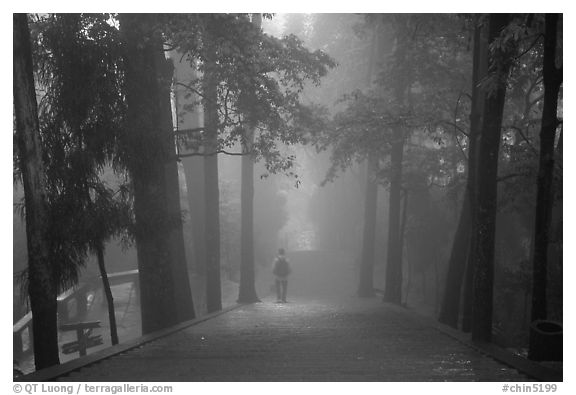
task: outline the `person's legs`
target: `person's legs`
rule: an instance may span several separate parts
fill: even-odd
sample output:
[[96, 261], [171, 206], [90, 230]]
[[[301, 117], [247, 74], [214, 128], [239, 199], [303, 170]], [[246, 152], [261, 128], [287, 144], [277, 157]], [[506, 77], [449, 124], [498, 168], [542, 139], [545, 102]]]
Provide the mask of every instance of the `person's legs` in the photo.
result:
[[275, 282], [276, 284], [277, 301], [280, 302], [282, 300], [281, 297], [281, 281], [278, 279], [277, 278]]
[[287, 288], [287, 280], [283, 280], [282, 283], [282, 301], [285, 302], [286, 302]]

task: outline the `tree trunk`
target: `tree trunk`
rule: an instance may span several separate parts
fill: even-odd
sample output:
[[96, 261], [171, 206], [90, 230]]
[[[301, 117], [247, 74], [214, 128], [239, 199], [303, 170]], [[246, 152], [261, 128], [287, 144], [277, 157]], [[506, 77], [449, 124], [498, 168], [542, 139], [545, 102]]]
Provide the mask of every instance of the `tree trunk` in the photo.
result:
[[[248, 119], [248, 128], [244, 137], [243, 148], [244, 155], [241, 160], [242, 177], [241, 180], [241, 255], [239, 292], [238, 303], [252, 303], [260, 301], [257, 295], [255, 285], [254, 239], [254, 157], [251, 153], [253, 147], [254, 139], [255, 121]], [[253, 14], [253, 18], [252, 22], [257, 28], [261, 28], [262, 17], [261, 14]], [[252, 110], [251, 100], [248, 100], [248, 104]], [[251, 93], [246, 99], [250, 99]]]
[[475, 251], [477, 240], [477, 233], [473, 232], [475, 228], [475, 213], [477, 209], [477, 199], [476, 188], [479, 141], [482, 129], [485, 92], [481, 85], [488, 72], [488, 57], [489, 51], [487, 34], [483, 31], [487, 28], [480, 23], [479, 17], [475, 19], [474, 44], [472, 90], [472, 107], [470, 117], [469, 148], [468, 153], [468, 171], [466, 189], [469, 201], [469, 216], [470, 220], [469, 229], [470, 236], [466, 247], [465, 268], [465, 274], [462, 295], [463, 300], [462, 307], [462, 331], [469, 333], [472, 329], [473, 283], [473, 256], [471, 252]]
[[30, 35], [26, 14], [13, 14], [13, 90], [17, 143], [25, 197], [26, 227], [28, 258], [28, 291], [33, 320], [32, 335], [36, 370], [59, 364], [57, 317], [57, 288], [49, 260], [49, 248], [47, 243], [49, 235], [44, 165], [42, 161], [42, 150], [39, 132], [38, 114], [33, 74], [33, 68]]
[[98, 265], [100, 273], [102, 279], [102, 283], [103, 289], [107, 304], [109, 320], [111, 340], [111, 344], [115, 345], [119, 343], [119, 340], [117, 330], [117, 325], [115, 315], [115, 310], [113, 297], [105, 265], [104, 254], [104, 246], [100, 244], [97, 250], [97, 257]]
[[445, 287], [439, 317], [439, 321], [454, 328], [458, 328], [458, 324], [462, 287], [463, 281], [470, 242], [470, 234], [471, 230], [470, 217], [470, 200], [468, 192], [465, 192], [458, 226], [456, 230], [449, 261]]
[[204, 158], [205, 174], [205, 191], [206, 221], [205, 225], [206, 257], [206, 297], [207, 313], [222, 310], [220, 271], [220, 230], [219, 197], [218, 157], [215, 153], [218, 149], [218, 109], [217, 82], [214, 69], [216, 65], [216, 57], [215, 44], [210, 42], [211, 38], [207, 33], [208, 50], [204, 72], [203, 90], [204, 94], [205, 145], [208, 155]]
[[[401, 220], [401, 203], [402, 173], [406, 126], [400, 121], [392, 130], [390, 161], [390, 189], [389, 200], [387, 260], [385, 292], [383, 300], [390, 303], [401, 304], [402, 298], [402, 249], [400, 224]], [[398, 67], [409, 63], [407, 58], [411, 34], [411, 20], [409, 15], [406, 18], [399, 18], [397, 22], [396, 45], [394, 52], [396, 68], [393, 90], [394, 101], [400, 110], [400, 114], [410, 112], [407, 97], [411, 79], [409, 67]]]
[[364, 223], [363, 236], [362, 253], [359, 277], [359, 283], [357, 295], [361, 297], [371, 297], [375, 295], [373, 284], [373, 269], [375, 254], [375, 236], [377, 209], [377, 191], [378, 185], [376, 179], [376, 174], [378, 167], [378, 159], [375, 153], [369, 153], [367, 164], [367, 173], [365, 199], [364, 214]]
[[[467, 262], [470, 258], [471, 246], [473, 242], [471, 233], [472, 227], [472, 214], [475, 197], [474, 191], [478, 137], [482, 118], [483, 98], [480, 83], [487, 71], [487, 43], [485, 38], [481, 33], [481, 27], [476, 19], [475, 23], [472, 88], [472, 111], [470, 117], [471, 126], [468, 138], [469, 145], [468, 154], [468, 174], [460, 217], [453, 244], [449, 262], [444, 294], [439, 316], [439, 321], [456, 328], [458, 324], [460, 306], [463, 305], [462, 320], [464, 331], [469, 331], [470, 327], [471, 297], [471, 282], [472, 276], [467, 274]], [[461, 304], [461, 293], [464, 300]]]
[[462, 306], [462, 332], [468, 333], [472, 331], [473, 289], [473, 278], [472, 257], [470, 252], [473, 250], [473, 246], [475, 245], [473, 241], [474, 236], [472, 234], [469, 248], [464, 280], [464, 288], [462, 294], [463, 301]]
[[[545, 14], [545, 30], [543, 67], [544, 97], [542, 119], [540, 134], [540, 155], [537, 185], [537, 196], [535, 216], [535, 230], [533, 246], [533, 268], [531, 321], [547, 319], [547, 290], [548, 268], [548, 252], [554, 195], [553, 183], [554, 177], [554, 145], [558, 124], [557, 111], [559, 90], [563, 80], [562, 70], [556, 67], [556, 54], [559, 14]], [[539, 348], [547, 346], [538, 343], [533, 331], [530, 333], [529, 350], [529, 358], [539, 360]]]
[[[502, 121], [506, 89], [506, 83], [509, 66], [509, 56], [503, 48], [496, 48], [490, 60], [490, 69], [496, 73], [497, 78], [496, 85], [493, 92], [485, 97], [484, 116], [479, 146], [476, 186], [476, 198], [475, 227], [473, 231], [478, 239], [473, 253], [474, 271], [472, 322], [472, 337], [474, 341], [490, 342], [492, 331], [493, 288], [495, 236], [497, 200], [497, 175]], [[491, 14], [489, 18], [489, 42], [491, 43], [499, 37], [503, 28], [507, 25], [509, 18], [507, 14]]]
[[[379, 158], [377, 153], [369, 151], [366, 163], [366, 180], [365, 193], [364, 216], [362, 240], [362, 247], [359, 271], [359, 280], [357, 294], [360, 297], [372, 297], [375, 295], [373, 283], [373, 271], [375, 256], [375, 244], [378, 188], [377, 177], [377, 173], [379, 169]], [[366, 89], [370, 89], [372, 85], [373, 76], [376, 60], [379, 56], [379, 36], [380, 24], [376, 20], [373, 25], [368, 64], [366, 75]]]
[[189, 215], [192, 237], [192, 248], [194, 256], [194, 260], [193, 269], [196, 274], [203, 276], [206, 274], [206, 255], [205, 224], [206, 220], [205, 215], [205, 199], [204, 158], [200, 157], [187, 157], [182, 159], [186, 178]]
[[252, 149], [254, 137], [254, 131], [250, 129], [245, 137], [246, 141], [243, 148], [245, 154], [242, 158], [241, 205], [241, 256], [240, 279], [238, 303], [252, 303], [260, 301], [257, 295], [255, 287], [254, 243], [254, 215], [253, 211], [254, 189], [254, 162], [253, 155], [249, 154]]
[[402, 259], [400, 227], [401, 207], [402, 169], [403, 154], [405, 141], [403, 128], [399, 126], [393, 130], [393, 137], [391, 152], [391, 169], [389, 213], [388, 249], [387, 256], [386, 283], [384, 301], [397, 304], [401, 304], [402, 287]]
[[[404, 189], [403, 204], [402, 214], [400, 228], [400, 252], [404, 258], [405, 234], [407, 222], [408, 211], [408, 204], [409, 196], [408, 189]], [[406, 290], [405, 300], [404, 304], [407, 305], [408, 303], [408, 295], [411, 279], [411, 268], [409, 263], [407, 261], [407, 268], [408, 276]]]
[[163, 51], [156, 53], [155, 57], [158, 81], [160, 86], [159, 99], [160, 117], [159, 121], [163, 136], [162, 142], [164, 145], [163, 150], [166, 154], [164, 168], [166, 209], [167, 215], [173, 222], [173, 226], [170, 230], [168, 242], [171, 259], [175, 298], [177, 302], [178, 323], [196, 318], [195, 313], [189, 276], [189, 269], [186, 254], [183, 226], [180, 193], [178, 163], [175, 156], [176, 154], [174, 132], [174, 123], [172, 117], [171, 90], [174, 66], [171, 60], [167, 60]]
[[139, 269], [142, 324], [143, 335], [195, 317], [183, 248], [182, 224], [179, 207], [178, 177], [169, 98], [169, 77], [171, 71], [164, 57], [161, 39], [153, 29], [154, 15], [120, 14], [120, 28], [124, 39], [125, 49], [127, 120], [127, 129], [123, 144], [127, 152], [129, 169], [134, 191], [134, 207], [136, 224], [135, 235]]
[[[204, 185], [204, 158], [200, 156], [189, 156], [181, 158], [186, 180], [189, 220], [189, 228], [191, 235], [190, 243], [192, 252], [191, 265], [193, 272], [201, 276], [205, 275], [205, 263], [206, 259], [205, 250], [204, 228], [205, 218]], [[181, 53], [176, 51], [173, 55], [175, 70], [175, 82], [174, 93], [176, 105], [177, 125], [177, 130], [200, 128], [202, 124], [199, 107], [196, 103], [198, 99], [197, 95], [185, 86], [197, 79], [196, 67]], [[185, 144], [180, 144], [179, 149], [185, 153], [192, 151], [201, 152], [203, 147], [188, 149]], [[195, 134], [192, 138], [197, 139]]]

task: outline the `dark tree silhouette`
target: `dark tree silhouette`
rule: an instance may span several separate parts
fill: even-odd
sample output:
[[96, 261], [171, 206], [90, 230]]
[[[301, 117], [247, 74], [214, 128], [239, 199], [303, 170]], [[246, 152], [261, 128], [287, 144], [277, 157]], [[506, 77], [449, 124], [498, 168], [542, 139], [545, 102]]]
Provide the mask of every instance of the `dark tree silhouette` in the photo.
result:
[[42, 159], [42, 148], [40, 139], [37, 104], [34, 82], [32, 56], [27, 14], [13, 14], [13, 87], [17, 145], [25, 196], [27, 245], [28, 251], [28, 291], [31, 309], [34, 320], [32, 335], [36, 370], [59, 364], [57, 321], [57, 289], [54, 279], [55, 275], [50, 263], [49, 246], [49, 236], [46, 189], [46, 176]]
[[[488, 49], [486, 40], [481, 31], [480, 19], [477, 15], [474, 19], [474, 30], [472, 84], [472, 98], [470, 120], [470, 128], [468, 136], [468, 156], [466, 189], [464, 193], [463, 202], [449, 260], [447, 276], [439, 317], [439, 321], [456, 328], [458, 323], [461, 300], [461, 296], [464, 292], [464, 282], [467, 264], [471, 259], [469, 255], [472, 241], [471, 237], [473, 204], [475, 193], [476, 162], [478, 141], [481, 126], [483, 99], [481, 88], [481, 82], [485, 77], [487, 70], [487, 53]], [[466, 322], [465, 326], [469, 325], [469, 318]], [[472, 287], [466, 287], [469, 291]]]
[[143, 333], [148, 333], [195, 317], [184, 253], [182, 229], [179, 206], [176, 157], [170, 107], [170, 86], [172, 75], [172, 66], [165, 58], [155, 15], [122, 14], [118, 17], [125, 48], [125, 71], [127, 112], [126, 131], [122, 142], [127, 160], [127, 166], [132, 180], [134, 192], [135, 236], [139, 270], [141, 298], [142, 326]]
[[110, 329], [111, 343], [113, 345], [119, 344], [119, 339], [118, 334], [115, 313], [114, 301], [112, 292], [106, 269], [104, 255], [104, 246], [102, 245], [96, 250], [97, 256], [97, 261], [100, 274], [102, 280], [103, 288], [104, 293], [108, 309], [108, 313]]
[[[540, 156], [537, 183], [537, 193], [533, 255], [532, 302], [531, 321], [548, 319], [547, 308], [548, 253], [552, 219], [552, 210], [554, 202], [554, 191], [553, 187], [554, 173], [554, 145], [559, 121], [557, 116], [559, 91], [563, 78], [563, 68], [556, 65], [557, 56], [558, 14], [545, 14], [544, 50], [543, 67], [544, 96], [540, 136]], [[547, 345], [539, 344], [539, 340], [531, 331], [529, 349], [529, 359], [541, 359], [542, 351]]]
[[117, 161], [115, 145], [124, 111], [120, 90], [118, 31], [108, 23], [108, 16], [101, 14], [50, 14], [36, 17], [36, 41], [35, 54], [38, 60], [36, 67], [42, 94], [40, 119], [42, 127], [41, 132], [45, 148], [44, 157], [48, 175], [48, 195], [50, 207], [50, 223], [51, 261], [58, 268], [56, 282], [59, 292], [78, 283], [80, 268], [84, 267], [88, 252], [96, 253], [103, 281], [104, 293], [107, 297], [112, 343], [117, 343], [113, 300], [111, 291], [105, 279], [106, 274], [103, 256], [104, 244], [108, 239], [125, 231], [129, 225], [130, 210], [128, 201], [123, 194], [114, 193], [100, 177], [104, 167]]
[[[359, 279], [357, 295], [361, 297], [371, 297], [375, 295], [373, 276], [375, 257], [376, 225], [378, 193], [378, 182], [377, 178], [379, 170], [379, 156], [374, 152], [368, 152], [366, 163], [366, 182], [364, 200], [364, 214], [362, 240], [362, 247], [360, 260]], [[380, 25], [378, 20], [372, 22], [372, 34], [370, 46], [370, 57], [368, 61], [368, 66], [366, 78], [366, 88], [369, 89], [372, 85], [374, 77], [374, 70], [380, 54], [378, 46], [379, 30]]]
[[[402, 298], [402, 280], [401, 219], [401, 196], [404, 147], [407, 133], [401, 119], [392, 128], [390, 159], [390, 194], [389, 199], [387, 259], [384, 301], [401, 304]], [[394, 56], [394, 73], [396, 80], [392, 89], [395, 102], [402, 114], [407, 113], [407, 90], [411, 83], [407, 69], [403, 66], [407, 61], [407, 54], [410, 36], [410, 18], [400, 18], [397, 22], [397, 44]]]
[[[260, 301], [255, 288], [254, 236], [254, 165], [255, 157], [253, 154], [255, 131], [257, 121], [248, 115], [247, 120], [247, 127], [243, 137], [242, 150], [244, 154], [241, 160], [241, 248], [240, 271], [240, 278], [238, 303], [252, 303]], [[253, 108], [254, 104], [254, 92], [244, 92], [243, 98], [246, 108]], [[259, 29], [261, 28], [262, 20], [261, 14], [253, 14], [252, 19], [252, 23]], [[258, 45], [258, 41], [253, 44]]]
[[206, 280], [207, 292], [206, 296], [207, 312], [209, 313], [222, 309], [220, 275], [220, 225], [218, 171], [218, 157], [215, 153], [219, 150], [218, 137], [219, 124], [218, 111], [218, 105], [217, 54], [216, 30], [220, 28], [221, 19], [209, 18], [205, 35], [206, 44], [203, 85], [204, 103], [204, 118], [205, 132], [204, 145], [207, 155], [204, 159], [204, 184], [206, 213], [205, 232], [206, 270]]
[[[192, 151], [202, 151], [199, 134], [202, 129], [200, 116], [201, 110], [197, 93], [190, 91], [187, 85], [198, 78], [196, 69], [181, 52], [176, 50], [173, 55], [175, 69], [174, 82], [174, 97], [176, 109], [178, 143], [179, 153], [183, 150], [187, 152]], [[190, 245], [191, 255], [190, 260], [191, 268], [196, 275], [204, 276], [206, 267], [205, 236], [204, 160], [202, 156], [189, 156], [180, 158], [185, 174], [187, 190], [188, 212], [188, 224], [191, 235]], [[192, 142], [187, 140], [190, 134], [194, 137]], [[196, 131], [191, 134], [186, 131]]]
[[[278, 140], [287, 145], [304, 142], [304, 138], [314, 126], [315, 113], [300, 102], [300, 95], [307, 80], [319, 85], [319, 80], [333, 64], [332, 60], [321, 51], [310, 53], [294, 35], [278, 39], [264, 34], [257, 24], [252, 23], [248, 14], [194, 14], [171, 18], [171, 43], [190, 61], [193, 68], [198, 67], [203, 73], [202, 78], [194, 79], [188, 84], [181, 84], [200, 96], [204, 111], [204, 126], [199, 145], [180, 157], [195, 156], [204, 156], [206, 285], [207, 289], [207, 305], [209, 312], [221, 309], [220, 270], [220, 236], [217, 158], [219, 154], [245, 156], [243, 177], [247, 182], [250, 165], [247, 160], [254, 161], [264, 159], [266, 170], [272, 173], [283, 172], [293, 176], [289, 171], [294, 160], [294, 156], [282, 154], [277, 146]], [[251, 214], [245, 210], [243, 217], [243, 248], [241, 269], [240, 300], [256, 300], [254, 288], [253, 264], [253, 231], [249, 231]], [[244, 184], [244, 209], [249, 207], [252, 193], [249, 185]], [[228, 148], [237, 143], [242, 144], [244, 152], [234, 152]], [[187, 32], [191, 29], [198, 29], [201, 40], [197, 40]], [[246, 145], [251, 146], [249, 153]]]
[[373, 269], [375, 257], [376, 224], [377, 212], [377, 201], [378, 185], [377, 181], [378, 163], [378, 159], [376, 153], [369, 153], [366, 165], [366, 179], [364, 209], [364, 223], [362, 239], [362, 247], [357, 295], [361, 297], [371, 297], [375, 295], [373, 280]]
[[[485, 96], [484, 103], [482, 129], [478, 149], [478, 159], [476, 173], [474, 224], [473, 233], [478, 240], [472, 251], [474, 280], [473, 295], [472, 340], [489, 342], [492, 336], [493, 288], [495, 235], [497, 195], [497, 174], [503, 112], [505, 100], [507, 76], [511, 60], [510, 49], [504, 46], [494, 48], [489, 61], [489, 72], [494, 80], [493, 90]], [[505, 14], [490, 14], [488, 22], [488, 43], [492, 43], [500, 37], [509, 20], [509, 16]]]

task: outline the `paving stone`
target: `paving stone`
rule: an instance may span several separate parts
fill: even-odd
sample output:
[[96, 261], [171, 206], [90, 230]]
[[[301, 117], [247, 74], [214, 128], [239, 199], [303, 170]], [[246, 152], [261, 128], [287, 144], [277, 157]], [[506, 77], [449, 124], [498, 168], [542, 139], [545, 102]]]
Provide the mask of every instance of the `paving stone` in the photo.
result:
[[530, 381], [528, 377], [465, 345], [432, 327], [408, 312], [403, 312], [382, 302], [379, 298], [364, 299], [346, 297], [342, 298], [311, 299], [295, 298], [286, 304], [277, 304], [271, 299], [264, 299], [262, 303], [247, 305], [129, 351], [88, 366], [59, 380], [66, 381], [216, 381], [222, 382], [239, 381], [403, 381]]

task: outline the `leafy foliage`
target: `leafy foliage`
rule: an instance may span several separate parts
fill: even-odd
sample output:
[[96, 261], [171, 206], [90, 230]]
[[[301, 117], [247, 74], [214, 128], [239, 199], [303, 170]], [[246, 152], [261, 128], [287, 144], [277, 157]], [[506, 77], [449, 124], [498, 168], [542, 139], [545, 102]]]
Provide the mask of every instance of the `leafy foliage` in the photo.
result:
[[51, 263], [55, 268], [55, 283], [63, 290], [77, 283], [80, 269], [84, 264], [88, 252], [100, 246], [105, 239], [126, 229], [130, 221], [130, 207], [125, 188], [115, 193], [100, 180], [100, 175], [107, 164], [117, 160], [115, 153], [116, 137], [120, 133], [124, 107], [120, 86], [121, 77], [118, 67], [120, 61], [117, 32], [109, 22], [109, 15], [55, 14], [35, 18], [32, 25], [36, 73], [41, 94], [39, 109], [40, 130], [44, 153], [44, 162], [46, 166], [49, 210]]
[[[460, 154], [454, 154], [455, 142], [460, 143], [468, 127], [465, 114], [469, 106], [467, 89], [469, 88], [470, 56], [466, 53], [467, 37], [462, 25], [454, 15], [425, 16], [421, 15], [388, 15], [377, 18], [373, 16], [367, 18], [363, 28], [356, 27], [367, 39], [371, 30], [379, 34], [373, 39], [378, 55], [379, 71], [373, 85], [363, 92], [359, 90], [343, 95], [339, 103], [344, 108], [333, 117], [332, 123], [317, 136], [316, 144], [319, 150], [331, 149], [333, 163], [325, 180], [332, 180], [353, 163], [363, 161], [370, 152], [376, 153], [382, 160], [383, 167], [380, 175], [385, 182], [388, 173], [385, 158], [390, 151], [393, 127], [402, 127], [407, 133], [420, 132], [428, 133], [428, 143], [421, 136], [412, 141], [412, 145], [422, 144], [422, 153], [428, 154], [427, 167], [418, 169], [424, 174], [434, 174], [429, 181], [441, 178], [446, 183], [446, 172], [450, 169], [456, 169], [458, 163], [463, 163]], [[407, 91], [401, 94], [406, 97], [405, 102], [398, 102], [396, 90], [398, 80], [409, 81]], [[403, 52], [392, 51], [394, 39], [407, 36]], [[451, 177], [457, 177], [459, 172], [452, 170]], [[406, 163], [413, 162], [408, 156]]]
[[[317, 121], [315, 109], [301, 104], [300, 97], [308, 80], [317, 85], [334, 65], [333, 60], [322, 51], [309, 52], [295, 35], [289, 35], [280, 39], [263, 33], [260, 28], [251, 23], [249, 14], [206, 14], [177, 16], [168, 21], [168, 38], [172, 45], [191, 62], [192, 68], [198, 63], [198, 70], [204, 73], [210, 44], [215, 47], [217, 61], [213, 72], [218, 83], [219, 131], [219, 149], [229, 148], [240, 142], [244, 142], [249, 130], [256, 129], [252, 155], [257, 159], [264, 159], [269, 172], [284, 172], [292, 166], [294, 157], [282, 155], [277, 143], [292, 144], [304, 142]], [[184, 84], [193, 92], [200, 96], [200, 103], [204, 104], [206, 99], [202, 90], [201, 78]], [[198, 148], [203, 143], [201, 138], [191, 142], [191, 148]], [[188, 33], [192, 24], [196, 34]]]

